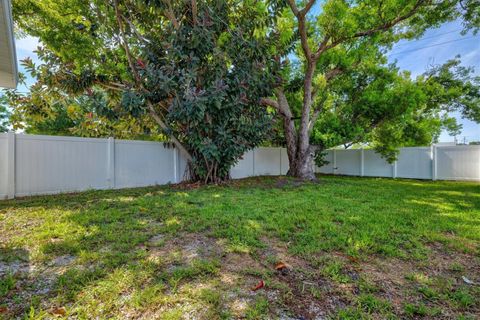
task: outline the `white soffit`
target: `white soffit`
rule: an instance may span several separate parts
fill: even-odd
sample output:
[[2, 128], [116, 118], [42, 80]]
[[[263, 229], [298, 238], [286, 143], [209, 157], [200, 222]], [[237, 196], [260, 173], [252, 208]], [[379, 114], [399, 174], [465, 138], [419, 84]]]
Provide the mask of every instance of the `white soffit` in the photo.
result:
[[18, 77], [17, 70], [17, 66], [13, 28], [13, 22], [11, 10], [11, 4], [10, 0], [0, 0], [0, 87], [11, 88], [16, 88]]

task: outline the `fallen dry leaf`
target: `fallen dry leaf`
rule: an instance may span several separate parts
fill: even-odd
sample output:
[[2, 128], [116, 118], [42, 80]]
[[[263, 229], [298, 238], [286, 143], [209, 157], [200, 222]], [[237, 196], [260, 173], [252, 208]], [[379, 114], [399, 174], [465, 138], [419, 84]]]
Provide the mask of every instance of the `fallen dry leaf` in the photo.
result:
[[285, 263], [281, 262], [280, 262], [276, 264], [275, 269], [276, 270], [280, 271], [288, 267], [287, 266]]
[[262, 280], [260, 280], [258, 284], [254, 287], [253, 286], [252, 291], [256, 291], [264, 287], [265, 285], [264, 281]]
[[66, 315], [66, 309], [63, 307], [56, 307], [51, 310], [51, 313], [55, 315], [59, 315], [63, 316]]

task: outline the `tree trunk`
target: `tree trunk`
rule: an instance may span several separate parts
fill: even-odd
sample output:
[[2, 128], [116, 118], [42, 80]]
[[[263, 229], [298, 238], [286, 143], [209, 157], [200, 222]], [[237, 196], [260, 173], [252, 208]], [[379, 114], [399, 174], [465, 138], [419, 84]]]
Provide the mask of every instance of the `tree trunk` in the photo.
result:
[[312, 148], [308, 148], [307, 152], [303, 153], [297, 152], [296, 157], [290, 163], [290, 167], [287, 173], [288, 176], [299, 178], [303, 180], [316, 180], [314, 168], [314, 153]]
[[309, 135], [299, 135], [295, 126], [293, 117], [285, 95], [283, 91], [279, 89], [275, 92], [278, 100], [278, 105], [277, 107], [283, 119], [283, 124], [285, 135], [288, 159], [289, 159], [289, 169], [286, 175], [306, 180], [314, 180], [316, 179], [314, 171], [313, 158], [314, 160], [314, 151], [309, 142]]

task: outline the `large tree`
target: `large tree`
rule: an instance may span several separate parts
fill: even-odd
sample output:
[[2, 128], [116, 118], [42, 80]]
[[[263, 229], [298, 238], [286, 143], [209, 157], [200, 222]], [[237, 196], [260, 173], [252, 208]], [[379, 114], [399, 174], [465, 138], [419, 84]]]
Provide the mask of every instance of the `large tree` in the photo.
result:
[[[55, 90], [54, 98], [61, 98], [63, 108], [68, 106], [72, 98], [85, 97], [94, 104], [95, 114], [104, 116], [107, 121], [117, 121], [133, 115], [136, 119], [148, 116], [156, 123], [188, 160], [191, 178], [208, 182], [217, 182], [228, 178], [230, 167], [248, 150], [257, 146], [265, 137], [272, 119], [267, 110], [259, 106], [260, 97], [270, 94], [273, 81], [271, 69], [276, 64], [269, 53], [276, 34], [269, 35], [267, 29], [275, 13], [258, 1], [225, 1], [115, 0], [108, 1], [44, 0], [40, 1], [20, 0], [14, 3], [14, 17], [21, 30], [40, 39], [44, 47], [42, 54], [44, 66], [29, 68], [39, 77], [33, 96], [45, 97], [45, 91]], [[57, 101], [48, 101], [48, 106], [54, 106]]]
[[[304, 179], [314, 179], [313, 159], [318, 147], [311, 144], [312, 133], [318, 121], [324, 126], [330, 125], [338, 119], [338, 112], [329, 108], [333, 100], [341, 101], [344, 96], [330, 94], [329, 90], [338, 85], [330, 83], [344, 76], [345, 85], [342, 90], [348, 89], [361, 90], [362, 83], [357, 83], [353, 75], [363, 75], [364, 80], [378, 79], [369, 86], [385, 85], [389, 73], [391, 77], [396, 73], [380, 68], [371, 68], [386, 58], [384, 51], [401, 39], [411, 39], [419, 37], [429, 28], [438, 26], [445, 22], [465, 17], [465, 28], [478, 28], [479, 9], [474, 1], [435, 1], [425, 0], [379, 1], [375, 0], [359, 1], [331, 0], [323, 1], [314, 13], [315, 0], [302, 1], [288, 0], [290, 11], [283, 13], [285, 19], [292, 18], [299, 37], [297, 55], [301, 65], [301, 76], [293, 79], [285, 77], [276, 89], [274, 97], [261, 99], [263, 104], [275, 108], [283, 119], [283, 126], [290, 166], [289, 174]], [[351, 128], [364, 130], [370, 125], [377, 126], [387, 119], [388, 112], [375, 120], [385, 107], [409, 109], [403, 103], [408, 103], [407, 99], [418, 99], [413, 91], [401, 92], [408, 87], [398, 87], [399, 91], [395, 92], [387, 87], [377, 87], [377, 93], [386, 92], [382, 104], [378, 104], [383, 99], [373, 99], [374, 104], [369, 104], [369, 100], [363, 100], [361, 106], [364, 110], [362, 117], [354, 117]], [[298, 118], [293, 105], [298, 97], [298, 90], [293, 96], [290, 87], [294, 87], [300, 83], [300, 109]], [[344, 108], [355, 108], [355, 101], [345, 101]], [[363, 93], [364, 99], [369, 97]], [[353, 134], [352, 141], [356, 140]]]

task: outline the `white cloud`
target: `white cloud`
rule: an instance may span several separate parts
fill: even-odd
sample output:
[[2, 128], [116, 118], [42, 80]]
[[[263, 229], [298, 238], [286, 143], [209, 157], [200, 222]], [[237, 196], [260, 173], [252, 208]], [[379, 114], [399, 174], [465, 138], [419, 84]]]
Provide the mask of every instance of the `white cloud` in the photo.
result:
[[15, 43], [16, 45], [17, 50], [20, 50], [32, 52], [36, 49], [39, 44], [39, 39], [35, 37], [29, 36], [20, 39], [16, 39]]

